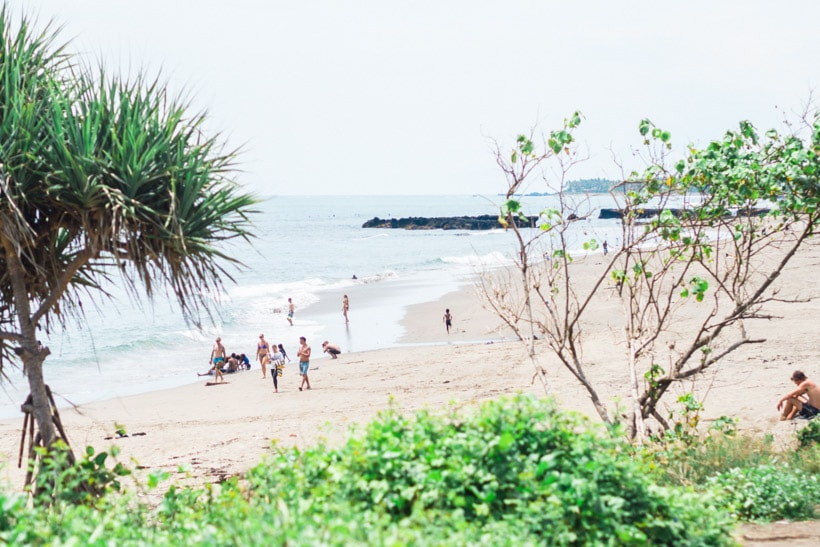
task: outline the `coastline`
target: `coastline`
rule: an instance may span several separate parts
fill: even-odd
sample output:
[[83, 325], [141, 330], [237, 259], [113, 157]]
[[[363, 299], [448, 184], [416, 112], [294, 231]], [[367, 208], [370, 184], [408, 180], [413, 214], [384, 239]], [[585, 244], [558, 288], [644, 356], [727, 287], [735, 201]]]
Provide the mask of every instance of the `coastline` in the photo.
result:
[[[397, 348], [345, 352], [335, 361], [321, 355], [321, 339], [309, 340], [314, 353], [310, 375], [314, 390], [298, 392], [298, 365], [288, 363], [276, 395], [270, 379], [262, 380], [259, 368], [226, 377], [228, 384], [206, 387], [204, 380], [176, 388], [96, 402], [60, 411], [73, 448], [80, 451], [88, 444], [100, 452], [115, 444], [121, 449], [120, 461], [137, 461], [147, 472], [160, 469], [192, 481], [214, 481], [258, 464], [271, 445], [307, 447], [322, 439], [332, 443], [343, 440], [352, 424], [363, 424], [389, 405], [409, 413], [425, 408], [433, 410], [450, 405], [468, 407], [485, 400], [521, 392], [544, 395], [540, 384], [532, 382], [533, 370], [522, 344], [513, 341], [482, 303], [472, 284], [463, 284], [459, 289], [408, 307], [401, 323], [404, 333]], [[814, 342], [815, 326], [820, 320], [820, 302], [805, 299], [820, 295], [820, 282], [815, 273], [820, 265], [820, 245], [811, 244], [800, 252], [778, 281], [780, 299], [801, 298], [798, 302], [771, 301], [769, 310], [775, 319], [750, 323], [750, 336], [765, 336], [767, 343], [747, 346], [731, 355], [694, 386], [697, 396], [707, 395], [701, 418], [705, 423], [723, 416], [737, 418], [739, 430], [773, 435], [778, 442], [788, 444], [800, 422], [778, 422], [777, 399], [791, 388], [788, 378], [794, 369], [802, 369], [811, 379], [820, 375], [820, 350]], [[612, 359], [612, 332], [604, 332], [592, 342], [589, 353], [611, 357], [594, 361], [596, 380], [604, 386], [602, 395], [610, 408], [615, 400], [627, 401], [618, 358]], [[555, 364], [546, 350], [539, 356], [549, 368], [551, 393], [565, 409], [576, 410], [596, 418], [585, 392], [568, 372]], [[13, 488], [20, 488], [24, 474], [16, 465], [23, 416], [0, 421], [0, 457], [6, 464], [0, 475]], [[445, 308], [450, 308], [454, 317], [453, 331], [448, 336], [441, 319]], [[132, 436], [114, 439], [115, 423], [122, 424]], [[352, 298], [351, 323], [361, 320]], [[675, 406], [674, 394], [670, 393], [664, 412]], [[680, 393], [692, 390], [693, 385], [680, 385], [675, 389]], [[601, 262], [595, 257], [589, 267]]]

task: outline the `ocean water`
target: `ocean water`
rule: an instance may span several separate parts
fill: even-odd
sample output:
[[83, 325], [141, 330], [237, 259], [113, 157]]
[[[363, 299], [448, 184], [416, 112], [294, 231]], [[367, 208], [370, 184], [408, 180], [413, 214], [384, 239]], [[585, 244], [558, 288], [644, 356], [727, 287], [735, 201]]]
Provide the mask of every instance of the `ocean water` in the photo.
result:
[[[214, 317], [203, 316], [201, 330], [186, 322], [171, 298], [159, 297], [152, 303], [130, 297], [117, 284], [109, 288], [116, 300], [97, 303], [83, 301], [87, 316], [83, 322], [41, 339], [53, 352], [44, 364], [44, 374], [60, 405], [88, 402], [173, 387], [202, 380], [196, 373], [208, 370], [208, 359], [215, 336], [220, 336], [228, 352], [247, 353], [258, 373], [254, 359], [259, 333], [271, 343], [282, 343], [290, 355], [295, 356], [299, 336], [306, 336], [314, 349], [314, 362], [321, 360], [321, 340], [332, 340], [348, 352], [397, 346], [404, 332], [399, 324], [409, 305], [437, 299], [467, 283], [481, 270], [511, 264], [516, 247], [511, 231], [469, 231], [365, 229], [360, 226], [374, 216], [385, 218], [497, 214], [502, 196], [274, 196], [257, 207], [262, 213], [254, 217], [254, 241], [231, 243], [227, 252], [245, 265], [233, 274], [236, 283], [226, 282], [225, 293], [214, 299]], [[12, 368], [0, 394], [0, 418], [16, 417], [28, 391], [22, 372]], [[617, 245], [618, 221], [600, 221], [593, 216], [577, 224], [577, 247], [591, 237]], [[553, 197], [523, 197], [527, 215], [556, 205]], [[580, 206], [592, 210], [613, 205], [609, 196], [599, 196]], [[341, 314], [342, 294], [350, 295], [350, 323], [346, 325]], [[297, 305], [292, 328], [286, 319], [288, 297]], [[440, 315], [430, 319], [439, 323]]]

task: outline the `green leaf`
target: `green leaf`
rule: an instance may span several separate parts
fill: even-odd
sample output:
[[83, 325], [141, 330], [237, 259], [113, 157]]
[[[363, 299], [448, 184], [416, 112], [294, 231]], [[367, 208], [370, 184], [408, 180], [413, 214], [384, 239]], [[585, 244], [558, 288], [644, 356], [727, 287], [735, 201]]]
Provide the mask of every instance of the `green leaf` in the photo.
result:
[[649, 132], [651, 128], [652, 124], [651, 123], [648, 119], [645, 119], [640, 121], [639, 128], [640, 133], [642, 136], [646, 136]]

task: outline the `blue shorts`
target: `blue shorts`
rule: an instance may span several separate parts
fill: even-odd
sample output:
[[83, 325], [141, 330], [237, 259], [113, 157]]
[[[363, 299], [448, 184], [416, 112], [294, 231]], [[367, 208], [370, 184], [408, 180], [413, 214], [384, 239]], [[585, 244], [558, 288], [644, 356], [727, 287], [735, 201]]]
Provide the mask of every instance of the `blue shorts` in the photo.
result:
[[300, 375], [304, 376], [308, 374], [307, 373], [309, 368], [309, 361], [307, 362], [301, 362], [300, 360], [299, 367], [300, 371]]
[[215, 365], [224, 362], [224, 358], [222, 357], [215, 357], [213, 360], [213, 364]]

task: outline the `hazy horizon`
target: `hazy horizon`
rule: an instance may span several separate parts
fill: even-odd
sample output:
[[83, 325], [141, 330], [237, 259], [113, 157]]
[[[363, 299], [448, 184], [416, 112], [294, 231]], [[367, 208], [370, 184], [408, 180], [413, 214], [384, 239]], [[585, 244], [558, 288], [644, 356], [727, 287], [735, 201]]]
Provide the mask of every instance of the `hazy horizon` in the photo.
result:
[[543, 134], [558, 126], [577, 109], [585, 118], [576, 136], [590, 158], [570, 173], [570, 178], [621, 178], [614, 155], [627, 171], [641, 164], [632, 149], [639, 146], [638, 122], [646, 117], [670, 132], [678, 151], [690, 142], [701, 146], [748, 118], [762, 131], [779, 125], [783, 115], [802, 110], [820, 80], [815, 23], [820, 17], [820, 2], [794, 1], [775, 5], [760, 1], [661, 3], [644, 0], [622, 4], [600, 0], [564, 3], [513, 0], [509, 2], [315, 2], [193, 1], [122, 3], [105, 0], [18, 0], [9, 3], [15, 16], [23, 12], [64, 26], [61, 36], [93, 66], [100, 57], [111, 71], [161, 73], [172, 89], [191, 93], [194, 110], [208, 110], [212, 130], [224, 132], [230, 147], [244, 146], [238, 179], [257, 194], [318, 195], [427, 195], [494, 194], [505, 190], [504, 176], [495, 164], [494, 140], [506, 150], [517, 135], [537, 127]]

